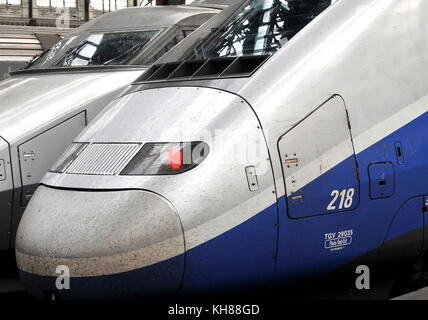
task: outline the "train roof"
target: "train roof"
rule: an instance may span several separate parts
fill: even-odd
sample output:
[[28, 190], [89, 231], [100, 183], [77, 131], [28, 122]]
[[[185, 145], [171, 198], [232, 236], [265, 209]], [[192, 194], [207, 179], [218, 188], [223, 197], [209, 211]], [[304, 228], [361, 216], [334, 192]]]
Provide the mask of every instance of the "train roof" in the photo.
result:
[[153, 29], [176, 25], [185, 21], [189, 18], [196, 15], [210, 13], [212, 14], [220, 12], [218, 9], [202, 7], [188, 6], [160, 6], [158, 7], [135, 7], [125, 8], [114, 12], [108, 13], [88, 22], [75, 30], [73, 33], [80, 33], [86, 31], [98, 30], [127, 29], [140, 28], [146, 26]]
[[225, 8], [229, 6], [233, 5], [239, 1], [235, 0], [196, 0], [191, 3], [192, 7], [193, 6], [207, 7], [224, 9]]

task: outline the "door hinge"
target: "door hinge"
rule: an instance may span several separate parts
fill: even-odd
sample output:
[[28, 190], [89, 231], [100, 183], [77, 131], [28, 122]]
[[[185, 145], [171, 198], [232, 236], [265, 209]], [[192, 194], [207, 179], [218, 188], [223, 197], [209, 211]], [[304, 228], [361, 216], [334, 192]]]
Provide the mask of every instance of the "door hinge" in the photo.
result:
[[34, 160], [35, 159], [35, 155], [34, 151], [30, 151], [32, 152], [23, 152], [23, 157], [24, 161], [30, 160]]
[[296, 156], [298, 155], [295, 153], [294, 154], [289, 156], [288, 154], [285, 154], [285, 158], [284, 162], [288, 169], [289, 168], [292, 166], [298, 167], [299, 160]]

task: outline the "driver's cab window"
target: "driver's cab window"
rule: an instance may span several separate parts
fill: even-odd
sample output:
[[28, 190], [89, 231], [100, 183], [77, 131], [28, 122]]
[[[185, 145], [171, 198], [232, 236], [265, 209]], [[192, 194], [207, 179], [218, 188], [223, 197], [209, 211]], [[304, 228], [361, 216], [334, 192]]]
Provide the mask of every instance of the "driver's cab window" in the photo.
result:
[[57, 66], [64, 67], [86, 66], [93, 65], [101, 65], [124, 64], [133, 58], [141, 48], [145, 46], [159, 31], [157, 30], [152, 30], [150, 31], [120, 32], [110, 33], [98, 33], [89, 35], [87, 38], [76, 47], [66, 54], [64, 58], [57, 63]]

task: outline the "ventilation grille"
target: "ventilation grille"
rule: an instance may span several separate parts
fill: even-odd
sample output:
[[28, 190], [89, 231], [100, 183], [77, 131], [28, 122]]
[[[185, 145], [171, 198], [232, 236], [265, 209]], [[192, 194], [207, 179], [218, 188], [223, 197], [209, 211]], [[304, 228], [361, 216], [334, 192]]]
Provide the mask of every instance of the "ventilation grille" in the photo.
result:
[[150, 68], [139, 78], [135, 82], [179, 81], [184, 80], [212, 79], [242, 77], [250, 77], [271, 55], [262, 55], [260, 56], [246, 56], [238, 57], [216, 58], [205, 60], [191, 60], [187, 61], [161, 64], [154, 65]]
[[121, 171], [129, 161], [133, 158], [142, 145], [137, 143], [129, 144], [122, 144], [114, 143], [116, 144], [104, 143], [95, 143], [87, 146], [73, 163], [68, 168], [65, 173], [70, 174], [95, 175], [115, 175], [121, 172]]

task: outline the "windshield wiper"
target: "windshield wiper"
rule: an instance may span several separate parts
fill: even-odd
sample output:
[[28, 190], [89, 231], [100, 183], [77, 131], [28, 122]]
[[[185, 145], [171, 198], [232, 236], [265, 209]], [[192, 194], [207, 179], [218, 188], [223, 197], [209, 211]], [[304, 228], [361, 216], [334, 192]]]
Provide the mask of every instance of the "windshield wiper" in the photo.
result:
[[24, 69], [28, 69], [30, 67], [35, 63], [41, 58], [47, 54], [50, 50], [48, 49], [43, 52], [32, 57], [32, 59], [28, 62], [24, 68]]
[[[126, 58], [125, 62], [126, 61], [128, 61], [131, 57], [132, 59], [133, 54], [143, 47], [146, 43], [142, 43], [144, 42], [140, 43], [131, 48], [122, 54], [107, 61], [103, 63], [103, 65], [107, 65], [122, 58]], [[127, 58], [125, 57], [130, 56]]]

